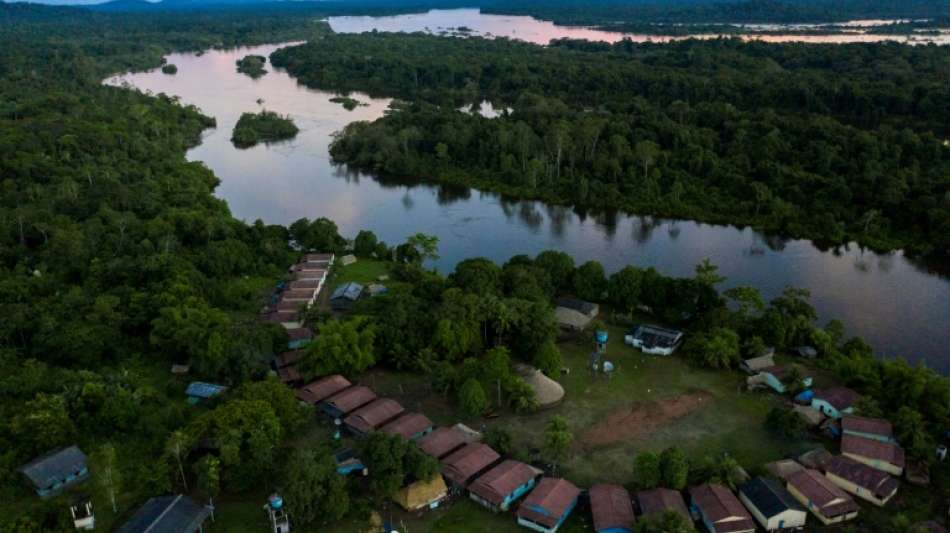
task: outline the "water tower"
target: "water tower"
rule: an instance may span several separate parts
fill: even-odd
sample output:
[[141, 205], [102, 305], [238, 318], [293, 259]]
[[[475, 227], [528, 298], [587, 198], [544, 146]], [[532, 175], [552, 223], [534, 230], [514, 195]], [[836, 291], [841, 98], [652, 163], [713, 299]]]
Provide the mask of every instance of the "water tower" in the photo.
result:
[[71, 501], [70, 510], [73, 519], [74, 527], [78, 530], [91, 530], [95, 529], [95, 518], [93, 513], [91, 500], [85, 496], [78, 496]]
[[284, 509], [282, 497], [275, 493], [270, 496], [267, 503], [264, 507], [268, 514], [272, 527], [272, 533], [288, 533], [291, 531], [289, 517]]
[[605, 330], [599, 330], [595, 332], [595, 349], [602, 357], [606, 356], [607, 348], [608, 336], [608, 332]]

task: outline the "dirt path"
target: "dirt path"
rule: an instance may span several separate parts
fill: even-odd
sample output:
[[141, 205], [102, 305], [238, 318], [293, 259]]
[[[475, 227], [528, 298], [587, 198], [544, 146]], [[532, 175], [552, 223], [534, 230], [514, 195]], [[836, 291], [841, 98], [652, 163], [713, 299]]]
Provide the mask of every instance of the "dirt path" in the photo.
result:
[[579, 442], [581, 446], [593, 446], [609, 444], [621, 441], [643, 438], [671, 423], [700, 409], [707, 408], [713, 404], [715, 398], [709, 393], [701, 390], [684, 394], [668, 399], [636, 404], [630, 407], [619, 408], [597, 423], [581, 436]]

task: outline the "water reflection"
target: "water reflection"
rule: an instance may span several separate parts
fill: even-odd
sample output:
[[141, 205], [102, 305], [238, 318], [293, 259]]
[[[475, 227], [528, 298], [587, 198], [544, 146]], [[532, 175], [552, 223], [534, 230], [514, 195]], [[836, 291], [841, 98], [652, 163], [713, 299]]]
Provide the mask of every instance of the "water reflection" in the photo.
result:
[[[497, 37], [506, 37], [546, 45], [553, 39], [584, 39], [594, 41], [617, 42], [623, 39], [629, 39], [635, 42], [667, 42], [689, 38], [712, 39], [720, 37], [717, 33], [671, 36], [636, 34], [608, 31], [579, 27], [557, 26], [553, 22], [540, 20], [527, 16], [519, 16], [484, 14], [477, 8], [433, 10], [426, 12], [381, 17], [361, 16], [329, 17], [331, 29], [340, 33], [360, 33], [373, 31], [388, 32], [422, 32], [437, 35]], [[850, 29], [845, 33], [828, 33], [827, 25], [746, 25], [750, 32], [769, 31], [769, 34], [753, 33], [738, 36], [745, 39], [778, 42], [834, 43], [895, 41], [913, 44], [925, 44], [931, 42], [942, 44], [950, 44], [950, 35], [940, 32], [934, 34], [894, 35], [882, 35], [866, 33], [866, 27], [880, 21], [853, 21], [839, 25]], [[472, 31], [459, 31], [459, 27], [465, 27]], [[787, 34], [775, 33], [782, 31], [796, 32]], [[814, 29], [814, 34], [803, 33]]]
[[[750, 229], [550, 205], [532, 201], [521, 201], [463, 187], [426, 184], [411, 180], [365, 174], [331, 162], [327, 149], [332, 133], [354, 120], [371, 120], [382, 115], [389, 101], [356, 96], [370, 105], [348, 111], [328, 100], [334, 95], [302, 87], [278, 68], [256, 81], [235, 72], [234, 61], [249, 52], [267, 56], [277, 46], [266, 46], [228, 51], [210, 51], [203, 55], [175, 54], [167, 58], [180, 69], [175, 77], [155, 71], [125, 76], [107, 81], [116, 84], [126, 81], [141, 89], [177, 95], [217, 119], [218, 127], [205, 133], [202, 144], [188, 152], [188, 159], [205, 163], [222, 181], [216, 192], [239, 219], [288, 224], [301, 217], [334, 219], [344, 234], [352, 238], [361, 229], [370, 229], [389, 244], [401, 243], [412, 233], [425, 232], [440, 237], [440, 260], [435, 266], [445, 271], [467, 257], [482, 256], [501, 262], [517, 254], [533, 255], [548, 248], [568, 251], [579, 264], [592, 259], [602, 262], [609, 273], [631, 264], [655, 268], [669, 275], [692, 276], [694, 266], [708, 256], [728, 279], [727, 286], [746, 285], [760, 288], [768, 299], [777, 295], [787, 285], [809, 288], [822, 320], [839, 317], [851, 332], [865, 337], [880, 353], [904, 355], [950, 373], [950, 359], [943, 348], [950, 343], [950, 283], [897, 253], [878, 255], [850, 245], [823, 251], [811, 242], [761, 234]], [[230, 143], [230, 133], [241, 112], [259, 110], [261, 97], [268, 109], [291, 115], [301, 131], [293, 142], [238, 151]]]

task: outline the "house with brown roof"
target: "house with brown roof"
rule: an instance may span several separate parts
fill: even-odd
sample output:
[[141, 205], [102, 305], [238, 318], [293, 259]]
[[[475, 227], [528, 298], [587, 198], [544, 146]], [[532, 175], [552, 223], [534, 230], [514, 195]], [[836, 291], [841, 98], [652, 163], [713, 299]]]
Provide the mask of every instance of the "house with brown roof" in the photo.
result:
[[292, 350], [276, 355], [274, 361], [274, 365], [277, 370], [284, 367], [293, 365], [300, 361], [305, 355], [305, 350], [300, 349], [296, 350]]
[[840, 418], [845, 414], [849, 414], [853, 412], [853, 405], [861, 397], [857, 392], [845, 387], [839, 386], [821, 390], [815, 390], [811, 403], [812, 408], [821, 412], [829, 417], [836, 418]]
[[790, 494], [817, 517], [825, 525], [839, 523], [856, 518], [859, 510], [857, 503], [846, 493], [829, 479], [816, 470], [806, 469], [789, 476], [786, 487]]
[[465, 489], [473, 479], [493, 465], [500, 459], [500, 455], [487, 445], [480, 443], [469, 443], [450, 454], [441, 460], [443, 474], [451, 486], [460, 489]]
[[322, 264], [327, 266], [331, 266], [334, 262], [335, 256], [333, 253], [308, 253], [304, 255], [304, 256], [302, 261], [308, 263], [315, 263]]
[[297, 385], [303, 381], [303, 377], [302, 376], [294, 365], [289, 366], [285, 366], [277, 370], [277, 374], [280, 381], [285, 384], [292, 387]]
[[598, 533], [633, 533], [633, 525], [635, 521], [635, 516], [630, 496], [627, 490], [621, 486], [608, 484], [599, 484], [591, 487], [588, 492], [594, 530]]
[[692, 523], [692, 519], [686, 505], [681, 493], [679, 491], [663, 488], [657, 488], [643, 491], [637, 492], [637, 501], [639, 506], [641, 517], [647, 517], [651, 515], [658, 514], [671, 510], [676, 512], [685, 518], [687, 522]]
[[376, 394], [369, 388], [361, 385], [357, 385], [346, 389], [331, 396], [319, 403], [318, 407], [329, 416], [334, 419], [339, 419], [376, 399]]
[[826, 467], [826, 476], [834, 483], [846, 491], [878, 506], [883, 506], [895, 495], [899, 487], [899, 482], [886, 473], [842, 455], [831, 460]]
[[527, 464], [513, 460], [504, 460], [474, 480], [468, 488], [470, 498], [494, 512], [507, 511], [512, 503], [532, 489], [535, 485], [535, 479], [541, 473]]
[[465, 434], [460, 429], [454, 427], [441, 427], [436, 429], [431, 433], [421, 438], [418, 442], [419, 447], [427, 454], [437, 459], [441, 459], [469, 442]]
[[903, 449], [896, 444], [850, 435], [844, 435], [841, 440], [841, 450], [842, 454], [872, 467], [897, 476], [902, 475], [905, 465], [905, 454]]
[[[285, 328], [288, 335], [288, 349], [292, 350], [301, 348], [309, 343], [313, 337], [313, 333], [309, 328], [301, 327], [295, 327], [291, 328]], [[296, 310], [292, 313], [296, 314]]]
[[303, 386], [295, 390], [295, 396], [301, 401], [314, 405], [348, 388], [352, 385], [347, 379], [342, 376], [337, 374], [321, 378], [313, 382]]
[[517, 510], [517, 524], [542, 533], [554, 533], [564, 522], [576, 506], [581, 491], [570, 482], [563, 479], [548, 477], [543, 477], [535, 488], [522, 503]]
[[399, 403], [394, 400], [387, 398], [381, 398], [375, 400], [364, 406], [352, 412], [343, 419], [343, 425], [352, 433], [356, 436], [364, 436], [371, 431], [381, 427], [402, 414], [405, 410]]
[[429, 434], [433, 428], [433, 424], [431, 420], [423, 414], [415, 412], [410, 412], [402, 415], [381, 427], [380, 430], [386, 433], [396, 435], [400, 435], [409, 440], [415, 440]]
[[882, 418], [876, 418], [864, 417], [853, 415], [846, 415], [841, 420], [842, 435], [850, 435], [879, 441], [887, 443], [896, 443], [891, 422]]
[[689, 489], [692, 507], [698, 511], [702, 521], [710, 533], [755, 533], [755, 523], [750, 515], [733, 493], [723, 485], [715, 484], [704, 484]]

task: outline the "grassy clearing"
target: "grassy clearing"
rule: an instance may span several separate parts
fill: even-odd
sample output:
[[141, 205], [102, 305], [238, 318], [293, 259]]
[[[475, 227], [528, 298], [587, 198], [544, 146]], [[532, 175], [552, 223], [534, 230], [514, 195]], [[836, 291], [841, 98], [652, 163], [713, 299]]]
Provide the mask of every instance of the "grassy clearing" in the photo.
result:
[[[330, 286], [331, 290], [344, 283], [349, 282], [357, 282], [363, 284], [367, 284], [377, 282], [379, 276], [389, 274], [389, 269], [390, 265], [388, 262], [369, 259], [360, 258], [355, 263], [345, 266], [340, 263], [338, 258], [333, 269], [332, 279], [330, 281]], [[392, 282], [387, 280], [386, 285]]]

